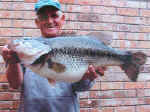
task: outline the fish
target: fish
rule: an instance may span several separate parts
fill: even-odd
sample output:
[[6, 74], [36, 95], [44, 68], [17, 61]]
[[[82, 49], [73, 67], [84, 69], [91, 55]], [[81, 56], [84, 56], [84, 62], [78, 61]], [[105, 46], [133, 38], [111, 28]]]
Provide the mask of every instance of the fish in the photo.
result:
[[8, 48], [13, 50], [17, 53], [20, 60], [20, 63], [29, 68], [34, 72], [38, 74], [43, 77], [47, 78], [50, 82], [50, 83], [54, 81], [62, 81], [71, 83], [80, 81], [81, 80], [88, 69], [89, 65], [93, 65], [94, 67], [98, 67], [105, 66], [103, 67], [114, 66], [119, 66], [126, 74], [131, 81], [137, 81], [138, 75], [140, 72], [141, 67], [146, 63], [147, 58], [146, 54], [140, 51], [134, 52], [113, 48], [110, 46], [106, 45], [104, 41], [102, 41], [99, 39], [93, 38], [92, 35], [85, 35], [81, 36], [62, 36], [54, 38], [33, 38], [29, 37], [12, 40], [8, 43]]

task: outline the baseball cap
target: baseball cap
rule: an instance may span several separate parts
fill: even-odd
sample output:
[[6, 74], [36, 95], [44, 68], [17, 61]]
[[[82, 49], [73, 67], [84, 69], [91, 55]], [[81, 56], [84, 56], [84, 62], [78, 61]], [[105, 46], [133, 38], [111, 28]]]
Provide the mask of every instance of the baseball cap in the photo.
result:
[[38, 1], [35, 5], [35, 11], [38, 12], [39, 10], [40, 9], [45, 6], [52, 6], [58, 9], [59, 10], [61, 10], [61, 6], [58, 0], [38, 0]]

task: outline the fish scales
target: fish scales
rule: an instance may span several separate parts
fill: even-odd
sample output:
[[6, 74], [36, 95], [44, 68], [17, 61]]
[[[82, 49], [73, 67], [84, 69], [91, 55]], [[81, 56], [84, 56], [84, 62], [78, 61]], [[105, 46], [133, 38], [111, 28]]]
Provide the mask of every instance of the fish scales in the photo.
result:
[[[62, 57], [66, 55], [70, 56], [70, 58], [77, 59], [72, 61], [78, 63], [86, 62], [91, 64], [95, 63], [98, 58], [102, 58], [109, 57], [106, 59], [112, 58], [120, 60], [126, 60], [124, 56], [123, 58], [122, 55], [118, 55], [111, 53], [110, 53], [106, 51], [101, 51], [98, 49], [94, 50], [90, 48], [76, 48], [70, 47], [72, 48], [66, 47], [62, 48], [56, 48], [52, 49], [52, 50], [49, 54], [52, 56], [56, 56], [58, 53], [60, 57]], [[127, 55], [129, 55], [128, 53]], [[83, 60], [85, 61], [82, 61]]]

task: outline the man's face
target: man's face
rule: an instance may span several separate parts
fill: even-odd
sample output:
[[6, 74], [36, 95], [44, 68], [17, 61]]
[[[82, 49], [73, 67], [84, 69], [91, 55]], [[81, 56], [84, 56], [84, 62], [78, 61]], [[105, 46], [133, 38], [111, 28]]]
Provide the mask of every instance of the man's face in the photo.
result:
[[38, 17], [35, 22], [36, 22], [37, 27], [41, 30], [42, 36], [48, 38], [55, 37], [60, 34], [60, 31], [64, 22], [65, 17], [64, 16], [62, 12], [52, 7], [46, 7], [42, 9], [39, 9], [42, 11], [39, 11], [38, 16]]

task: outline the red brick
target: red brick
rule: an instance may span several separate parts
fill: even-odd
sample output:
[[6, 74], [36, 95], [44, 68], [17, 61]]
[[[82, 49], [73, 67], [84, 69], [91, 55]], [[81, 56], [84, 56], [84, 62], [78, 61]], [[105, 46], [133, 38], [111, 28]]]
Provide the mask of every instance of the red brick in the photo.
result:
[[0, 112], [11, 112], [8, 110], [0, 110]]
[[101, 85], [101, 89], [103, 90], [116, 89], [123, 89], [123, 83], [121, 82], [102, 82]]
[[24, 10], [25, 9], [24, 4], [24, 2], [12, 2], [12, 10]]
[[11, 110], [8, 112], [16, 112], [18, 110]]
[[100, 6], [93, 6], [93, 11], [92, 9], [93, 13], [104, 14], [116, 14], [116, 9], [114, 7], [110, 7]]
[[0, 2], [0, 9], [5, 10], [11, 10], [12, 8], [11, 9], [12, 3], [13, 2]]
[[98, 16], [101, 17], [103, 22], [107, 22], [116, 23], [123, 23], [124, 21], [124, 17], [123, 16], [111, 15], [102, 15]]
[[78, 35], [85, 35], [89, 34], [89, 31], [84, 31], [78, 30], [76, 31]]
[[67, 3], [68, 5], [68, 3], [72, 4], [76, 1], [74, 0], [59, 0], [60, 3]]
[[150, 26], [141, 26], [140, 28], [139, 26], [139, 31], [145, 33], [149, 33], [150, 31]]
[[133, 106], [128, 106], [124, 107], [120, 106], [121, 107], [116, 107], [115, 110], [115, 112], [135, 112], [135, 107]]
[[19, 106], [19, 101], [13, 101], [13, 109], [17, 109]]
[[63, 25], [63, 29], [67, 30], [65, 29], [69, 30], [72, 29], [76, 30], [74, 29], [80, 29], [79, 26], [80, 28], [79, 23], [80, 22], [67, 22]]
[[78, 29], [83, 30], [87, 30], [91, 29], [91, 23], [89, 22], [66, 22], [66, 23], [63, 27], [63, 29], [68, 29], [66, 30], [74, 29], [75, 30], [77, 29], [80, 30]]
[[36, 17], [36, 15], [34, 11], [23, 11], [23, 16], [24, 14], [23, 19], [35, 19]]
[[129, 40], [148, 40], [148, 37], [146, 33], [126, 33], [126, 39]]
[[12, 107], [12, 102], [10, 101], [2, 101], [4, 102], [0, 102], [0, 109], [12, 109], [13, 105]]
[[90, 101], [86, 100], [80, 100], [80, 105], [81, 109], [83, 106], [84, 108], [87, 107], [85, 108], [90, 107], [88, 102]]
[[24, 3], [24, 10], [34, 10], [34, 7], [35, 3]]
[[150, 17], [150, 10], [144, 9], [140, 9], [140, 16], [146, 17]]
[[11, 27], [11, 21], [13, 20], [7, 19], [0, 19], [0, 27]]
[[116, 106], [120, 106], [122, 104], [122, 100], [116, 99], [112, 98], [114, 99], [101, 99], [100, 104], [102, 106], [109, 106], [107, 107]]
[[140, 89], [136, 89], [137, 93], [136, 91], [137, 95], [137, 97], [144, 97], [145, 95], [145, 89], [144, 88], [142, 89], [141, 87]]
[[[113, 47], [122, 48], [126, 48], [125, 41], [126, 40], [116, 40], [112, 42], [111, 45]], [[129, 45], [128, 44], [128, 46], [129, 46]]]
[[117, 25], [116, 24], [108, 23], [93, 23], [92, 25], [92, 29], [97, 30], [111, 31], [113, 31], [117, 29]]
[[113, 39], [118, 39], [122, 40], [126, 39], [126, 33], [124, 32], [113, 32]]
[[77, 4], [88, 5], [99, 5], [100, 4], [100, 0], [91, 0], [93, 1], [89, 0], [84, 1], [86, 0], [77, 0]]
[[87, 108], [80, 108], [80, 112], [89, 112], [89, 109]]
[[125, 32], [130, 31], [130, 26], [127, 24], [118, 24], [117, 27], [117, 31], [124, 31]]
[[77, 21], [78, 20], [77, 16], [79, 15], [76, 13], [65, 13], [65, 20], [70, 21]]
[[24, 18], [23, 11], [12, 11], [11, 14], [11, 18], [19, 19], [23, 19]]
[[145, 104], [150, 105], [150, 97], [147, 97], [145, 98], [144, 99]]
[[0, 11], [0, 18], [11, 18], [11, 11]]
[[8, 28], [0, 28], [0, 36], [23, 36], [23, 30], [22, 29]]
[[118, 1], [114, 0], [100, 0], [100, 5], [108, 6], [112, 6], [115, 7], [113, 6], [118, 7], [125, 7], [126, 6], [126, 2], [128, 1], [118, 0], [120, 1], [116, 0]]
[[27, 36], [36, 37], [40, 37], [41, 35], [39, 29], [24, 29], [24, 36], [27, 37], [25, 36], [29, 37]]
[[6, 75], [0, 75], [0, 82], [8, 82], [7, 79]]
[[146, 84], [145, 82], [128, 82], [124, 83], [124, 88], [127, 89], [132, 89], [145, 88]]
[[150, 89], [150, 82], [146, 82], [145, 88], [146, 88]]
[[105, 98], [103, 99], [110, 98], [125, 98], [136, 97], [136, 91], [134, 90], [107, 90], [105, 91], [101, 91], [97, 93], [98, 92], [92, 92], [94, 93], [90, 95], [93, 95], [89, 97], [92, 97], [93, 99], [95, 94], [95, 98]]
[[150, 41], [142, 41], [138, 42], [138, 44], [137, 48], [150, 48]]
[[126, 6], [124, 7], [137, 8], [147, 8], [147, 2], [133, 1], [127, 1]]
[[5, 93], [0, 93], [0, 100], [12, 100], [13, 98], [13, 94], [12, 93], [4, 92]]
[[99, 22], [97, 21], [102, 21], [102, 17], [98, 14], [79, 14], [78, 16], [78, 20], [81, 21], [90, 21], [88, 22], [94, 21]]
[[38, 1], [39, 0], [24, 0], [24, 2], [29, 3], [34, 3]]
[[117, 8], [117, 14], [121, 15], [130, 16], [138, 16], [138, 9], [126, 8]]
[[[79, 22], [77, 23], [76, 23], [79, 29], [82, 30], [90, 30], [91, 28], [91, 24], [93, 23], [87, 22]], [[75, 26], [74, 28], [76, 29]]]
[[136, 97], [136, 90], [116, 90], [114, 91], [113, 92], [113, 97], [118, 98], [123, 98]]
[[150, 112], [150, 106], [148, 105], [138, 105], [136, 108], [137, 112]]
[[86, 108], [90, 107], [95, 108], [100, 106], [100, 101], [96, 99], [91, 99], [93, 100], [80, 100], [80, 107], [86, 107]]
[[124, 16], [124, 20], [123, 23], [132, 24], [146, 24], [147, 21], [145, 17], [130, 17]]
[[91, 108], [90, 110], [89, 108], [89, 112], [101, 112], [99, 108]]
[[145, 29], [141, 26], [137, 25], [129, 25], [129, 29], [131, 29], [128, 31], [135, 33], [139, 32], [137, 33], [143, 33], [142, 29], [143, 30]]
[[23, 17], [23, 12], [21, 11], [0, 11], [0, 18], [5, 18], [3, 19], [7, 18], [11, 18], [22, 19]]
[[100, 107], [100, 112], [114, 112], [114, 108], [112, 107], [102, 107], [101, 109]]
[[101, 97], [99, 97], [101, 93], [100, 91], [89, 91], [90, 95], [89, 98], [90, 98], [94, 99], [92, 98], [97, 99]]
[[12, 26], [18, 28], [36, 28], [36, 25], [34, 20], [13, 20], [12, 22]]
[[140, 104], [145, 104], [145, 102], [143, 98], [125, 98], [121, 99], [118, 99], [122, 101], [122, 104], [120, 105], [126, 106], [130, 105], [130, 106], [134, 105], [132, 106]]
[[25, 0], [10, 0], [13, 2], [20, 2]]
[[[10, 39], [10, 37], [0, 37], [0, 44], [2, 48], [2, 46], [5, 45], [8, 41]], [[1, 49], [0, 49], [1, 50]], [[1, 52], [1, 51], [0, 52]]]
[[19, 28], [23, 28], [24, 26], [24, 20], [12, 20], [12, 27]]
[[84, 6], [76, 5], [67, 5], [66, 8], [67, 12], [77, 12], [90, 13], [91, 11], [91, 6], [86, 6], [82, 5]]

